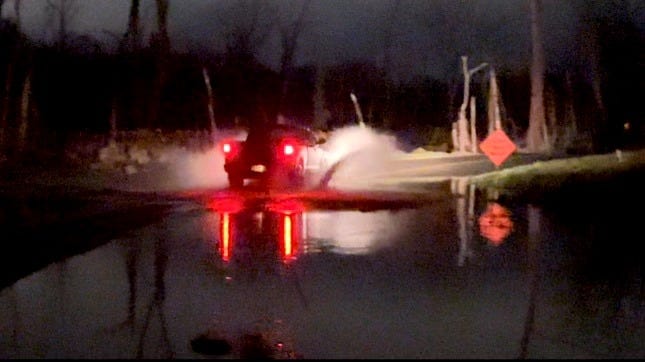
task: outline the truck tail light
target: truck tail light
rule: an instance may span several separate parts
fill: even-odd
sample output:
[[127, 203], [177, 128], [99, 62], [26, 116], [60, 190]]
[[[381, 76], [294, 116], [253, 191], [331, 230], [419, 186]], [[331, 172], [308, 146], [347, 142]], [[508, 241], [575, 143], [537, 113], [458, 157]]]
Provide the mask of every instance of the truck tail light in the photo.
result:
[[285, 155], [290, 156], [288, 155], [293, 155], [295, 151], [294, 146], [290, 144], [285, 144], [283, 148], [283, 151]]
[[276, 146], [275, 152], [279, 159], [285, 162], [295, 162], [296, 158], [301, 146], [301, 144], [297, 139], [293, 138], [285, 138], [280, 141]]
[[230, 141], [224, 141], [220, 144], [220, 148], [225, 157], [225, 158], [230, 159], [236, 157], [240, 150], [241, 146], [239, 142], [232, 140], [228, 140]]

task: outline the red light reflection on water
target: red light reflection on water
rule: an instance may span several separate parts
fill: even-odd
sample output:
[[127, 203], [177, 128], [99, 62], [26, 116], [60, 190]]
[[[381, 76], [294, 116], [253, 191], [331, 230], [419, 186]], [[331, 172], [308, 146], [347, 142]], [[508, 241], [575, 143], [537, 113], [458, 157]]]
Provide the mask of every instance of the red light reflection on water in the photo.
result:
[[222, 260], [228, 262], [231, 256], [233, 247], [233, 227], [232, 214], [236, 213], [242, 210], [244, 206], [243, 200], [238, 197], [228, 197], [226, 198], [219, 198], [211, 200], [208, 204], [208, 207], [215, 210], [220, 213], [219, 250]]
[[282, 223], [280, 230], [281, 250], [281, 254], [283, 262], [288, 262], [294, 259], [297, 252], [297, 231], [294, 226], [294, 222], [297, 216], [298, 215], [285, 214], [281, 215]]
[[297, 258], [296, 257], [298, 244], [297, 245], [298, 235], [298, 224], [299, 217], [305, 209], [305, 206], [300, 201], [291, 199], [273, 201], [267, 205], [267, 209], [273, 212], [280, 214], [281, 224], [279, 230], [279, 237], [282, 260], [286, 263]]
[[495, 202], [488, 203], [486, 210], [479, 218], [480, 234], [488, 240], [492, 245], [497, 246], [501, 245], [513, 229], [513, 223], [510, 217], [511, 213], [507, 209]]
[[229, 197], [225, 198], [219, 198], [210, 200], [207, 207], [221, 213], [235, 213], [240, 211], [244, 208], [244, 203], [242, 199], [238, 197]]
[[289, 214], [302, 213], [305, 209], [304, 205], [300, 201], [293, 199], [286, 199], [284, 200], [278, 200], [271, 202], [267, 205], [267, 209], [271, 211], [283, 214]]
[[226, 262], [230, 260], [233, 242], [232, 235], [232, 225], [231, 218], [229, 213], [222, 213], [220, 221], [220, 242], [219, 249], [222, 260]]
[[[296, 259], [298, 252], [298, 238], [300, 237], [299, 226], [301, 226], [301, 215], [305, 208], [303, 204], [296, 200], [287, 199], [285, 200], [274, 201], [266, 205], [267, 211], [262, 211], [261, 214], [272, 213], [278, 217], [268, 217], [267, 220], [276, 223], [278, 234], [272, 236], [277, 244], [282, 262], [287, 263]], [[217, 199], [210, 202], [209, 207], [216, 210], [220, 213], [219, 234], [219, 241], [218, 250], [222, 261], [229, 262], [233, 255], [235, 242], [234, 221], [237, 213], [243, 209], [243, 203], [241, 199], [233, 198], [227, 198], [225, 199]], [[260, 230], [254, 231], [266, 235], [271, 235], [270, 230], [277, 230], [272, 228], [265, 229], [265, 226], [259, 226]]]

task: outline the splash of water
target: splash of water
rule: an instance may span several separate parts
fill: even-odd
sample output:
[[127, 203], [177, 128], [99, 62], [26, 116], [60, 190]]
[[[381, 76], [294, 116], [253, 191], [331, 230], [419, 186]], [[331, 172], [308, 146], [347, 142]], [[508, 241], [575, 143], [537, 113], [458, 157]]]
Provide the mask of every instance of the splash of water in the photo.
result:
[[171, 170], [172, 170], [177, 189], [205, 188], [212, 187], [223, 187], [227, 185], [227, 178], [223, 167], [224, 163], [223, 157], [216, 147], [213, 147], [207, 151], [198, 153], [185, 151], [176, 153], [169, 164]]
[[[351, 126], [338, 129], [331, 132], [327, 142], [323, 146], [328, 152], [328, 165], [332, 169], [329, 175], [331, 179], [328, 185], [339, 189], [364, 187], [364, 181], [372, 177], [386, 174], [394, 158], [403, 151], [398, 148], [396, 138], [389, 134], [380, 132], [368, 127]], [[223, 131], [216, 135], [214, 145], [205, 151], [191, 151], [184, 148], [174, 147], [163, 150], [158, 160], [166, 166], [167, 174], [154, 175], [155, 181], [151, 187], [157, 189], [185, 190], [197, 188], [223, 188], [228, 187], [227, 176], [223, 168], [224, 158], [218, 147], [220, 142], [225, 139], [245, 140], [246, 132], [234, 131]]]
[[219, 143], [225, 139], [243, 139], [247, 136], [244, 131], [221, 131], [214, 135], [212, 145], [206, 149], [188, 149], [184, 147], [174, 146], [165, 147], [160, 150], [155, 151], [154, 163], [149, 170], [132, 176], [130, 181], [134, 184], [129, 187], [139, 190], [152, 191], [166, 190], [180, 191], [198, 188], [222, 188], [228, 185], [227, 176], [224, 170], [224, 158], [219, 148]]
[[176, 152], [169, 165], [173, 172], [177, 187], [181, 189], [202, 188], [219, 188], [228, 186], [227, 176], [224, 170], [224, 157], [222, 153], [219, 149], [219, 143], [223, 140], [228, 139], [245, 140], [247, 132], [239, 130], [230, 130], [228, 131], [220, 131], [214, 135], [214, 139], [213, 146], [204, 151], [198, 152], [192, 152], [186, 151], [180, 152]]
[[329, 185], [336, 188], [354, 188], [364, 186], [364, 182], [370, 178], [387, 174], [395, 157], [403, 152], [397, 145], [397, 141], [395, 137], [389, 134], [380, 132], [368, 127], [352, 126], [334, 130], [325, 146], [329, 152], [330, 178]]

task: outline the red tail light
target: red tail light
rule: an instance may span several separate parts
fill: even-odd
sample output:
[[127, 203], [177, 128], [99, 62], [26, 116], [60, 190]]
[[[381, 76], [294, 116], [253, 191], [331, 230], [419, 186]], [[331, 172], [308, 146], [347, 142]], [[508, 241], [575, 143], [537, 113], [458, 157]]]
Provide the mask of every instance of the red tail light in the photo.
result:
[[301, 147], [301, 143], [296, 139], [291, 137], [289, 138], [282, 139], [278, 145], [276, 150], [279, 156], [281, 156], [288, 160], [292, 160], [296, 156], [299, 151], [299, 147]]
[[232, 140], [227, 140], [229, 141], [224, 141], [220, 144], [220, 148], [222, 152], [226, 158], [232, 158], [236, 157], [240, 150], [240, 146], [241, 146], [239, 142]]
[[286, 155], [290, 155], [294, 154], [295, 150], [293, 145], [289, 144], [285, 144], [283, 150], [284, 154]]

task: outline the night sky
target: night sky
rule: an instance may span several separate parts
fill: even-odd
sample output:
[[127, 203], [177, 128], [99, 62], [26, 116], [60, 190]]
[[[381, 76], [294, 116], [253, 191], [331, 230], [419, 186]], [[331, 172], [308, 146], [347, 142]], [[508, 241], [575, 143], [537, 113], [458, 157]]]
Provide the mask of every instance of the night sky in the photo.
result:
[[[402, 0], [398, 2], [393, 0], [313, 0], [308, 12], [306, 25], [300, 37], [296, 60], [297, 64], [333, 64], [355, 59], [372, 61], [383, 65], [387, 29], [391, 29], [391, 56], [395, 77], [404, 80], [419, 74], [437, 77], [452, 76], [460, 71], [459, 55], [469, 55], [472, 67], [484, 61], [500, 67], [524, 67], [529, 63], [530, 49], [530, 32], [527, 0]], [[226, 0], [170, 0], [169, 29], [174, 48], [179, 51], [203, 49], [223, 50], [225, 31], [232, 26], [249, 21], [249, 11], [242, 10], [241, 5], [257, 6], [258, 1]], [[71, 30], [79, 34], [88, 34], [113, 47], [125, 31], [128, 19], [130, 0], [76, 0], [76, 13], [70, 22]], [[545, 46], [550, 67], [566, 66], [574, 47], [574, 40], [579, 24], [574, 9], [575, 0], [544, 0]], [[280, 51], [277, 25], [287, 23], [300, 11], [302, 0], [271, 0], [263, 3], [265, 10], [259, 24], [270, 34], [259, 50], [259, 59], [277, 69]], [[35, 39], [50, 39], [53, 32], [44, 10], [45, 0], [22, 0], [22, 21], [25, 32]], [[625, 0], [626, 14], [638, 25], [645, 28], [645, 7], [641, 0]], [[145, 33], [154, 30], [155, 9], [154, 0], [142, 0], [140, 12]], [[6, 0], [3, 17], [13, 17], [13, 0]]]

